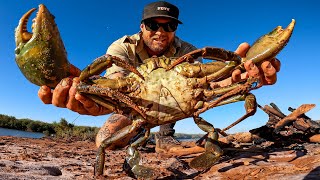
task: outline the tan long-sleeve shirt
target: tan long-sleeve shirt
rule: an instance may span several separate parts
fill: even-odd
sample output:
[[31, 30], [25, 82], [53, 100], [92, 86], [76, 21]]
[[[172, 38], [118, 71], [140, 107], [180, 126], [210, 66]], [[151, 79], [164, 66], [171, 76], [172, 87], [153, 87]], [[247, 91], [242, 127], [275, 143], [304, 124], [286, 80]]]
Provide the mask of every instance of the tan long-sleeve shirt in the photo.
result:
[[[145, 59], [146, 59], [150, 58], [145, 48], [143, 47], [145, 46], [142, 39], [141, 34], [142, 33], [138, 33], [131, 36], [124, 36], [121, 38], [112, 43], [107, 50], [107, 54], [108, 54], [119, 57], [120, 58], [127, 61], [132, 65], [136, 67], [143, 63]], [[169, 57], [179, 57], [196, 49], [196, 47], [182, 40], [176, 36], [175, 35], [174, 43], [171, 44], [164, 54], [164, 56]], [[106, 75], [109, 75], [118, 72], [127, 73], [124, 69], [115, 65], [112, 66], [112, 67], [108, 69]], [[202, 59], [198, 59], [199, 62]]]

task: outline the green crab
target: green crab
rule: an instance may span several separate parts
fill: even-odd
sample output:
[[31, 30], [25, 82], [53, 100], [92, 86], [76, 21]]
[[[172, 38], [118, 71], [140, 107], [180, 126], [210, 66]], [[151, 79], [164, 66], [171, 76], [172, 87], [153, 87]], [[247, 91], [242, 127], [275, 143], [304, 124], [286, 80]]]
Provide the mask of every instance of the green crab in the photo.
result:
[[[223, 152], [218, 144], [218, 133], [214, 126], [199, 116], [202, 112], [217, 106], [240, 101], [245, 101], [246, 114], [237, 121], [238, 122], [254, 114], [256, 110], [256, 98], [250, 91], [256, 89], [259, 80], [253, 77], [226, 87], [212, 88], [209, 82], [216, 82], [230, 77], [233, 70], [237, 69], [244, 70], [243, 63], [251, 59], [255, 64], [259, 64], [268, 59], [274, 58], [285, 46], [291, 37], [295, 24], [294, 19], [285, 30], [280, 26], [258, 39], [247, 52], [246, 58], [242, 58], [233, 52], [219, 48], [209, 47], [193, 51], [179, 58], [163, 57], [150, 58], [138, 67], [134, 67], [118, 57], [110, 55], [105, 55], [98, 58], [81, 72], [80, 79], [81, 83], [77, 87], [78, 92], [90, 98], [99, 104], [115, 112], [127, 116], [132, 120], [132, 124], [122, 129], [103, 141], [98, 149], [95, 168], [95, 175], [99, 176], [103, 174], [105, 158], [105, 148], [122, 139], [134, 132], [139, 132], [129, 145], [127, 151], [128, 156], [125, 161], [124, 169], [129, 173], [139, 178], [152, 178], [156, 171], [140, 164], [141, 158], [137, 148], [147, 140], [150, 134], [150, 129], [160, 125], [178, 121], [189, 117], [193, 118], [198, 127], [207, 133], [205, 137], [205, 152], [192, 160], [189, 166], [201, 170], [208, 169], [218, 161]], [[32, 50], [32, 53], [19, 53], [19, 58], [24, 60], [16, 60], [24, 75], [34, 83], [48, 75], [44, 71], [53, 67], [47, 66], [42, 70], [38, 71], [38, 64], [50, 64], [59, 67], [61, 63], [61, 59], [49, 59], [43, 49], [48, 50], [52, 53], [64, 50], [60, 37], [52, 37], [60, 41], [40, 41], [31, 46], [25, 46], [32, 41], [37, 34], [41, 37], [47, 32], [44, 28], [34, 32], [32, 38], [22, 38], [21, 32], [25, 32], [24, 28], [20, 28], [21, 23], [23, 27], [29, 15], [30, 11], [22, 17], [16, 32], [17, 49], [21, 52]], [[123, 78], [110, 79], [99, 76], [105, 69], [111, 67], [113, 63], [132, 72]], [[41, 17], [38, 13], [35, 19], [34, 29], [38, 26], [55, 26], [50, 28], [57, 29], [52, 16]], [[192, 62], [199, 57], [216, 60], [205, 64]], [[44, 5], [39, 5], [39, 12], [50, 14]], [[38, 23], [38, 19], [45, 18], [52, 23]], [[51, 31], [51, 36], [60, 36], [56, 31]], [[62, 73], [68, 74], [68, 68], [64, 68]], [[67, 61], [63, 60], [65, 66], [70, 65]], [[38, 83], [48, 85], [50, 81]], [[57, 74], [51, 74], [57, 79]], [[18, 39], [30, 39], [22, 41]]]

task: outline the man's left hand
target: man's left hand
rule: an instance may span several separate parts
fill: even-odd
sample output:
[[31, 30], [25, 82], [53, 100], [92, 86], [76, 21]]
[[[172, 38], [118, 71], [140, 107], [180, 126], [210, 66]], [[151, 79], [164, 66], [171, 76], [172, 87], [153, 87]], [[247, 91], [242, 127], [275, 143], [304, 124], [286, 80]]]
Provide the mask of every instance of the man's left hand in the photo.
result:
[[[239, 69], [234, 70], [232, 73], [232, 77], [218, 82], [211, 83], [211, 87], [224, 87], [231, 84], [248, 78], [249, 77], [255, 77], [259, 79], [260, 83], [258, 86], [269, 85], [275, 84], [277, 80], [277, 74], [275, 73], [279, 72], [281, 64], [279, 60], [275, 58], [272, 59], [268, 60], [267, 60], [262, 63], [261, 63], [260, 67], [256, 66], [251, 60], [245, 61], [244, 65], [246, 72], [242, 73]], [[250, 46], [248, 43], [244, 43], [240, 44], [235, 52], [236, 53], [243, 58], [245, 57], [248, 50], [249, 50]]]

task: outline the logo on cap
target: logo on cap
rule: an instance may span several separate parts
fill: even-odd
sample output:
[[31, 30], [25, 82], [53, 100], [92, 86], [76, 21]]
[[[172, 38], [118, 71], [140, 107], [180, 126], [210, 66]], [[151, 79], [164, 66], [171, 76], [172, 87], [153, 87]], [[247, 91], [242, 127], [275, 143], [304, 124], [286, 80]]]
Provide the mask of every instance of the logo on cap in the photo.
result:
[[168, 11], [170, 11], [170, 8], [166, 7], [157, 7], [157, 10]]

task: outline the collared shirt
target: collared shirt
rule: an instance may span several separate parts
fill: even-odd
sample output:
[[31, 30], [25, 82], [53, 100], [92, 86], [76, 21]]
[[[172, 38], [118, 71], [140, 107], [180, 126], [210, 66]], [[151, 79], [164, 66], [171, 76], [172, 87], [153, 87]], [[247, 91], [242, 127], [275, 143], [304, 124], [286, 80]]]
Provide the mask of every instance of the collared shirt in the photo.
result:
[[[143, 63], [146, 59], [150, 58], [145, 48], [144, 47], [144, 43], [141, 36], [141, 32], [140, 32], [130, 36], [124, 36], [121, 38], [112, 43], [108, 48], [106, 53], [115, 56], [127, 61], [132, 65], [136, 67]], [[196, 47], [182, 40], [176, 36], [175, 35], [174, 43], [171, 44], [164, 54], [164, 56], [169, 57], [179, 57], [196, 49], [198, 49]], [[124, 69], [113, 64], [113, 66], [107, 69], [107, 71], [106, 75], [109, 75], [118, 72], [127, 73]], [[196, 60], [201, 62], [201, 59]]]

